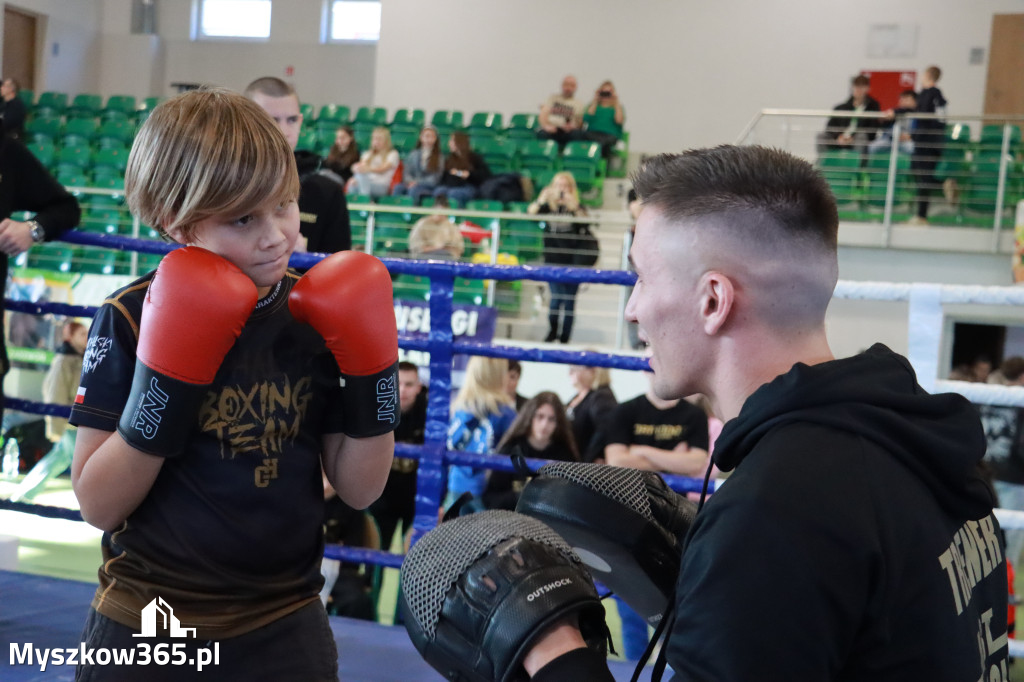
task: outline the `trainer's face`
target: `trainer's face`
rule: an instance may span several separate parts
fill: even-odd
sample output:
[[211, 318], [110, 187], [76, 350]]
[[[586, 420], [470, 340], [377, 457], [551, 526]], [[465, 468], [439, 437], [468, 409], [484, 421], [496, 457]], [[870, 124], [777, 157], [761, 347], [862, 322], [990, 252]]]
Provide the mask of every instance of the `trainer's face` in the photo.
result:
[[281, 97], [273, 97], [257, 92], [252, 95], [253, 101], [267, 112], [275, 122], [287, 140], [291, 148], [296, 149], [303, 119], [297, 98], [293, 95]]
[[553, 408], [549, 405], [545, 404], [540, 406], [534, 414], [531, 424], [531, 434], [535, 440], [544, 443], [550, 442], [556, 426], [556, 417]]
[[221, 256], [234, 264], [253, 280], [262, 296], [284, 276], [299, 233], [299, 210], [296, 200], [283, 203], [268, 202], [251, 211], [238, 215], [210, 217], [197, 223], [191, 244], [205, 248]]
[[701, 352], [704, 346], [699, 315], [699, 298], [697, 294], [697, 283], [702, 273], [698, 256], [685, 245], [687, 229], [683, 226], [668, 224], [656, 207], [645, 207], [640, 214], [630, 255], [637, 273], [637, 281], [625, 311], [625, 319], [639, 324], [639, 338], [648, 345], [655, 394], [663, 399], [675, 399], [699, 391], [693, 385], [701, 373]]

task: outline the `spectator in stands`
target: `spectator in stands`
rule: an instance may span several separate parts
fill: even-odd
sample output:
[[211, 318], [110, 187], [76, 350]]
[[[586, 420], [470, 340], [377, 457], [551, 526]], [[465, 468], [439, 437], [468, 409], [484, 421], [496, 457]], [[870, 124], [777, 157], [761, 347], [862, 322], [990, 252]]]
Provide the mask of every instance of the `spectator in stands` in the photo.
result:
[[[917, 97], [914, 90], [904, 90], [899, 97], [897, 108], [885, 111], [887, 119], [880, 123], [878, 136], [868, 144], [868, 150], [870, 154], [885, 152], [888, 153], [892, 147], [893, 126], [895, 117], [916, 112], [917, 102]], [[901, 120], [901, 129], [899, 143], [899, 149], [902, 154], [912, 155], [914, 151], [913, 133], [917, 123], [916, 119], [910, 118]]]
[[[395, 530], [400, 526], [403, 537], [411, 529], [415, 511], [415, 499], [417, 472], [417, 460], [395, 456], [393, 460], [389, 477], [381, 497], [371, 505], [370, 510], [380, 529], [382, 548], [386, 550], [390, 547]], [[399, 425], [395, 432], [396, 442], [420, 445], [424, 443], [427, 403], [427, 389], [421, 384], [417, 365], [403, 360], [398, 367], [400, 409], [401, 413]]]
[[[473, 356], [468, 362], [463, 383], [453, 403], [453, 413], [448, 430], [447, 447], [451, 450], [466, 451], [482, 455], [494, 453], [494, 449], [517, 416], [511, 400], [503, 390], [508, 366], [506, 359]], [[448, 507], [466, 492], [478, 498], [482, 494], [486, 483], [487, 470], [461, 465], [449, 466], [448, 481], [448, 490], [444, 507]]]
[[[376, 620], [375, 605], [370, 595], [371, 585], [369, 570], [365, 573], [360, 571], [360, 565], [324, 557], [321, 562], [321, 572], [326, 580], [319, 596], [328, 614], [370, 621]], [[365, 513], [350, 506], [341, 499], [324, 475], [323, 482], [325, 503], [324, 516], [324, 544], [379, 549], [379, 538], [370, 537]]]
[[[612, 413], [606, 430], [605, 459], [607, 464], [697, 477], [705, 473], [709, 459], [709, 442], [708, 419], [703, 410], [682, 399], [668, 400], [658, 398], [650, 385], [646, 393], [618, 405]], [[653, 382], [653, 373], [646, 372], [649, 383]]]
[[398, 167], [400, 160], [398, 152], [393, 147], [389, 130], [385, 126], [375, 128], [372, 132], [370, 149], [364, 152], [359, 162], [352, 166], [353, 177], [349, 184], [350, 191], [354, 188], [356, 192], [375, 198], [389, 195], [395, 171]]
[[449, 153], [444, 164], [444, 169], [439, 183], [432, 193], [435, 198], [446, 197], [453, 206], [460, 208], [465, 206], [466, 202], [477, 197], [482, 183], [491, 177], [491, 171], [482, 156], [471, 149], [468, 134], [457, 131], [452, 133], [449, 139]]
[[567, 416], [572, 423], [574, 439], [583, 462], [604, 461], [603, 447], [601, 429], [616, 406], [617, 401], [611, 387], [610, 371], [606, 368], [578, 365], [573, 365], [569, 367], [570, 380], [576, 392], [566, 405]]
[[[571, 173], [563, 171], [555, 174], [549, 185], [542, 189], [536, 200], [529, 205], [528, 214], [578, 217], [587, 215], [586, 208], [581, 205], [575, 180]], [[544, 341], [550, 343], [557, 339], [564, 344], [570, 340], [574, 321], [575, 301], [579, 287], [579, 283], [550, 282], [549, 331]], [[585, 224], [555, 220], [547, 220], [544, 230], [544, 262], [553, 265], [573, 266], [580, 233], [585, 229]]]
[[582, 129], [584, 109], [583, 103], [576, 99], [577, 81], [573, 75], [568, 75], [563, 78], [560, 93], [551, 95], [541, 107], [539, 117], [539, 122], [538, 138], [544, 140], [550, 139], [556, 141], [561, 149], [569, 141], [585, 139], [585, 134]]
[[[7, 282], [9, 257], [17, 256], [35, 244], [58, 237], [79, 223], [80, 209], [76, 199], [65, 190], [19, 140], [0, 136], [0, 254], [0, 282]], [[3, 312], [0, 311], [0, 361], [0, 388], [4, 376], [10, 368], [3, 336], [4, 331]], [[35, 217], [26, 221], [13, 220], [9, 216], [16, 211], [34, 211]], [[3, 394], [0, 389], [0, 423], [3, 417], [2, 400]]]
[[[941, 158], [945, 141], [945, 120], [937, 119], [919, 119], [916, 125], [914, 137], [915, 150], [911, 162], [911, 170], [916, 179], [918, 204], [917, 213], [911, 220], [911, 224], [923, 225], [928, 223], [929, 197], [933, 189], [941, 186], [946, 197], [951, 203], [955, 203], [959, 191], [954, 177], [942, 183], [933, 175]], [[941, 69], [937, 66], [931, 65], [925, 71], [921, 80], [922, 88], [917, 98], [917, 112], [924, 114], [943, 114], [948, 103], [937, 84], [941, 76]]]
[[260, 77], [246, 87], [244, 94], [267, 112], [284, 135], [293, 150], [300, 181], [299, 209], [300, 213], [300, 235], [295, 250], [322, 253], [331, 253], [351, 249], [351, 230], [345, 193], [334, 179], [321, 174], [322, 158], [308, 150], [296, 150], [303, 121], [298, 94], [291, 85], [276, 77]]
[[[74, 402], [82, 373], [83, 357], [88, 339], [88, 327], [75, 320], [69, 320], [62, 326], [62, 343], [54, 355], [53, 361], [43, 380], [43, 398], [46, 403], [69, 406]], [[67, 420], [61, 417], [45, 416], [46, 438], [55, 445], [35, 464], [10, 497], [12, 501], [31, 501], [45, 486], [49, 480], [62, 474], [71, 465], [77, 428], [68, 428]]]
[[585, 111], [584, 118], [587, 139], [598, 142], [602, 145], [602, 153], [605, 159], [612, 157], [616, 144], [622, 139], [624, 132], [623, 128], [625, 117], [625, 113], [614, 85], [611, 80], [606, 80], [599, 87]]
[[[561, 401], [555, 393], [545, 390], [527, 401], [497, 447], [498, 453], [509, 456], [564, 461], [580, 461], [573, 437], [572, 429]], [[514, 510], [527, 477], [513, 472], [493, 470], [490, 474], [483, 496], [484, 505], [489, 509], [501, 509]]]
[[[440, 147], [437, 129], [433, 125], [427, 124], [421, 129], [416, 147], [406, 155], [403, 161], [403, 181], [394, 187], [393, 194], [398, 195], [409, 194], [412, 189], [418, 187], [424, 192], [429, 193], [435, 189], [439, 183], [444, 169], [444, 160]], [[424, 196], [421, 192], [416, 196]]]
[[[979, 409], [987, 443], [985, 459], [993, 475], [993, 485], [998, 496], [1000, 507], [1024, 511], [1024, 427], [1024, 410], [1016, 407], [981, 405]], [[997, 372], [993, 372], [992, 382], [1010, 386], [1024, 386], [1024, 358], [1015, 356], [1005, 359]], [[1004, 530], [1006, 541], [1006, 558], [1017, 564], [1024, 549], [1024, 530]]]
[[446, 215], [437, 214], [422, 217], [416, 223], [411, 232], [409, 240], [409, 250], [412, 257], [418, 259], [447, 260], [459, 260], [463, 255], [465, 248], [465, 241], [457, 225], [451, 222]]
[[508, 361], [508, 371], [506, 379], [505, 388], [506, 392], [514, 402], [517, 412], [520, 411], [528, 400], [525, 396], [521, 395], [517, 392], [519, 382], [522, 372], [522, 365], [518, 360], [512, 359]]
[[0, 99], [2, 103], [0, 107], [0, 122], [2, 126], [3, 136], [18, 139], [23, 138], [26, 109], [24, 103], [18, 95], [20, 88], [19, 82], [13, 78], [5, 78], [0, 85]]
[[338, 128], [335, 133], [335, 138], [325, 162], [328, 169], [337, 174], [345, 184], [352, 178], [352, 166], [359, 161], [360, 155], [359, 147], [354, 138], [354, 130], [349, 126], [345, 125]]
[[818, 152], [840, 149], [854, 149], [863, 152], [874, 137], [879, 126], [879, 118], [861, 118], [854, 114], [866, 112], [880, 112], [879, 102], [868, 94], [870, 82], [867, 76], [860, 74], [853, 78], [851, 84], [851, 95], [846, 101], [835, 106], [835, 111], [854, 112], [852, 116], [834, 116], [827, 121], [825, 131], [818, 135]]

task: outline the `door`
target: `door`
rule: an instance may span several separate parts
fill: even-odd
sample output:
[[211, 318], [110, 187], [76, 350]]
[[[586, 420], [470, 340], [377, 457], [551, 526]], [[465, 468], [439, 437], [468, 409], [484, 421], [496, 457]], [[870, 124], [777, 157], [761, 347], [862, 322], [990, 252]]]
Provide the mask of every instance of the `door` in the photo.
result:
[[36, 50], [36, 17], [5, 5], [4, 10], [4, 22], [2, 60], [4, 78], [15, 78], [23, 89], [34, 90]]
[[1018, 114], [1024, 113], [1024, 80], [1021, 76], [1024, 72], [1024, 14], [997, 14], [993, 16], [984, 109], [985, 114], [999, 115]]

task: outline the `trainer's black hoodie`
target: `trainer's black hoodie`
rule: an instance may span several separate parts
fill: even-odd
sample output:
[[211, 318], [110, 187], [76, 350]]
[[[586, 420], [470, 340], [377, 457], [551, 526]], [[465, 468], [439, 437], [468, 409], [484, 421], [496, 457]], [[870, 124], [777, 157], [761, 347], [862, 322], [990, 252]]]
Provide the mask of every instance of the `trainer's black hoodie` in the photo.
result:
[[907, 360], [879, 344], [859, 356], [810, 366], [799, 364], [753, 393], [716, 441], [714, 459], [721, 470], [735, 472], [709, 500], [691, 529], [678, 584], [676, 619], [669, 636], [668, 660], [679, 680], [920, 680], [924, 681], [1006, 679], [1007, 581], [991, 489], [977, 470], [986, 445], [976, 409], [958, 394], [929, 395], [919, 385]]

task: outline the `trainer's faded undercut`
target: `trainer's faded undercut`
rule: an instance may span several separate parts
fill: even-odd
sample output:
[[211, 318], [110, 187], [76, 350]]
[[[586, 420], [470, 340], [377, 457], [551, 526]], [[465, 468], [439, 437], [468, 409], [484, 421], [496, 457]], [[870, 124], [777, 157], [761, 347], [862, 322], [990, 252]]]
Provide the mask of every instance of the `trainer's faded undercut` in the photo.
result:
[[824, 177], [809, 163], [781, 150], [758, 146], [738, 146], [724, 145], [713, 148], [691, 150], [678, 154], [662, 154], [645, 161], [633, 176], [633, 185], [644, 205], [656, 207], [668, 221], [691, 220], [712, 216], [755, 215], [759, 220], [735, 222], [754, 226], [772, 224], [784, 233], [804, 241], [810, 238], [834, 253], [837, 247], [838, 213], [835, 199]]
[[130, 154], [125, 175], [125, 192], [128, 205], [143, 223], [156, 227], [165, 233], [178, 228], [186, 239], [191, 239], [195, 223], [214, 216], [239, 217], [271, 200], [283, 203], [298, 199], [299, 181], [293, 153], [285, 137], [262, 108], [244, 96], [223, 88], [201, 88], [175, 97], [156, 107], [137, 135]]

